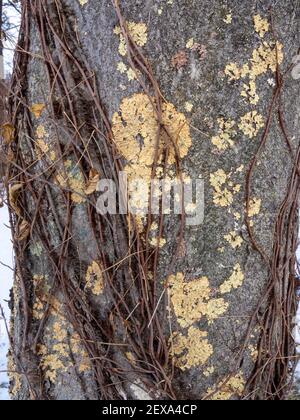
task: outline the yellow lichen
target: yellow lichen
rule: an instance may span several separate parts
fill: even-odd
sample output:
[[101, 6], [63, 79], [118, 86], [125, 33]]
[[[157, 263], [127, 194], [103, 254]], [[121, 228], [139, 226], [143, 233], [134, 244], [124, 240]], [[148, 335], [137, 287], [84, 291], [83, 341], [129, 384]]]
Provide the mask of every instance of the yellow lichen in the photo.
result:
[[259, 15], [255, 15], [253, 19], [254, 21], [255, 30], [259, 35], [262, 39], [269, 30], [270, 26], [269, 22], [265, 19], [264, 19]]
[[238, 288], [242, 286], [245, 278], [244, 274], [241, 269], [240, 264], [236, 264], [234, 268], [234, 270], [228, 280], [227, 280], [221, 285], [220, 290], [221, 294], [225, 294], [230, 292], [233, 290]]
[[225, 379], [216, 386], [208, 389], [207, 394], [208, 399], [213, 400], [229, 400], [234, 397], [242, 397], [246, 384], [242, 372], [240, 372], [235, 376], [231, 377], [227, 382]]
[[251, 218], [259, 214], [260, 212], [262, 200], [258, 198], [253, 198], [252, 200], [251, 198], [249, 205], [249, 209], [248, 214], [249, 218]]
[[231, 24], [232, 22], [232, 14], [230, 13], [222, 20], [227, 24]]
[[177, 320], [180, 326], [184, 328], [191, 326], [194, 322], [198, 321], [205, 316], [210, 323], [217, 319], [227, 311], [229, 305], [222, 299], [211, 299], [211, 290], [208, 278], [206, 277], [186, 282], [183, 273], [177, 273], [177, 274], [169, 277], [168, 281], [171, 288], [171, 300]]
[[[130, 21], [132, 22], [127, 22], [126, 21], [129, 34], [132, 39], [137, 45], [141, 47], [145, 46], [148, 40], [148, 32], [147, 25], [144, 23], [137, 23]], [[119, 36], [120, 40], [119, 47], [119, 54], [122, 56], [126, 56], [127, 52], [127, 47], [125, 38], [121, 30], [120, 26], [117, 26], [114, 31], [115, 34]]]
[[241, 71], [237, 64], [235, 63], [229, 63], [225, 68], [225, 75], [229, 77], [229, 81], [238, 80], [241, 78]]
[[7, 368], [8, 370], [8, 376], [10, 380], [10, 387], [9, 394], [10, 394], [12, 398], [17, 397], [22, 387], [22, 375], [18, 373], [18, 368], [16, 363], [15, 362], [13, 355], [9, 351], [8, 358]]
[[159, 248], [163, 248], [166, 244], [167, 243], [166, 239], [162, 238], [158, 239], [159, 238], [153, 238], [149, 240], [149, 244], [153, 247], [157, 247], [158, 246]]
[[214, 188], [213, 199], [215, 205], [222, 207], [229, 207], [233, 202], [234, 195], [240, 191], [240, 185], [235, 185], [231, 183], [229, 185], [230, 179], [230, 174], [226, 174], [223, 169], [219, 169], [214, 173], [210, 175], [210, 185]]
[[251, 62], [251, 66], [249, 72], [249, 76], [252, 80], [259, 76], [266, 73], [269, 69], [270, 71], [275, 72], [277, 68], [277, 65], [283, 63], [283, 45], [277, 41], [276, 44], [272, 43], [263, 42], [263, 44], [259, 47], [253, 51]]
[[256, 362], [259, 354], [257, 347], [253, 346], [255, 345], [250, 345], [249, 348], [250, 355], [253, 361]]
[[[120, 152], [128, 162], [124, 169], [130, 182], [129, 185], [130, 207], [135, 210], [134, 213], [142, 217], [147, 212], [153, 161], [154, 161], [157, 144], [157, 136], [159, 129], [159, 124], [157, 118], [157, 114], [154, 108], [155, 103], [154, 99], [149, 98], [146, 94], [141, 93], [125, 99], [122, 101], [119, 112], [114, 114], [112, 121], [112, 128], [116, 145]], [[162, 121], [166, 129], [161, 131], [158, 154], [158, 161], [162, 159], [163, 155], [168, 147], [169, 153], [168, 165], [173, 165], [176, 161], [175, 157], [178, 152], [180, 158], [184, 158], [187, 154], [192, 144], [189, 126], [184, 114], [177, 112], [174, 106], [169, 103], [163, 103], [162, 108]], [[171, 138], [167, 136], [167, 131]], [[172, 145], [176, 143], [176, 148]]]
[[98, 296], [102, 294], [104, 290], [104, 280], [102, 271], [100, 265], [95, 261], [93, 261], [93, 262], [88, 268], [86, 275], [86, 288], [90, 290], [91, 290], [94, 295]]
[[[157, 116], [150, 99], [146, 94], [136, 94], [129, 98], [124, 99], [120, 107], [120, 112], [113, 115], [112, 127], [116, 144], [119, 150], [129, 163], [125, 169], [129, 177], [142, 178], [146, 181], [150, 179], [157, 141], [157, 134], [159, 127]], [[186, 156], [192, 144], [189, 126], [184, 114], [177, 112], [174, 106], [168, 102], [162, 105], [162, 121], [176, 144], [181, 158]], [[170, 142], [164, 131], [162, 131], [159, 151], [161, 155], [166, 147], [170, 145]], [[170, 151], [169, 164], [175, 163], [175, 158], [176, 154], [173, 147], [170, 146]]]
[[212, 366], [208, 368], [203, 372], [203, 375], [207, 378], [211, 376], [215, 371], [215, 368]]
[[137, 79], [136, 72], [131, 68], [127, 70], [127, 77], [129, 81], [135, 80]]
[[33, 105], [32, 104], [31, 111], [35, 116], [36, 118], [40, 118], [42, 114], [46, 107], [46, 106], [47, 105], [38, 103]]
[[189, 328], [187, 337], [179, 333], [175, 333], [172, 339], [172, 344], [173, 354], [175, 361], [176, 366], [182, 370], [189, 369], [193, 367], [203, 366], [209, 359], [213, 353], [213, 349], [212, 345], [208, 342], [208, 333], [200, 330], [192, 326]]
[[186, 45], [187, 50], [188, 49], [192, 49], [194, 46], [194, 38], [190, 38], [192, 39], [189, 39]]
[[136, 359], [133, 353], [131, 352], [126, 352], [126, 354], [125, 354], [127, 359], [132, 363], [136, 363]]
[[233, 137], [238, 133], [234, 130], [235, 122], [236, 121], [230, 120], [227, 121], [223, 119], [225, 118], [219, 118], [218, 121], [219, 126], [218, 135], [213, 137], [212, 139], [212, 143], [220, 150], [225, 150], [234, 145]]
[[126, 67], [125, 63], [121, 62], [119, 62], [117, 66], [118, 71], [122, 74], [126, 73], [127, 71], [127, 65]]
[[239, 127], [244, 134], [246, 136], [250, 138], [256, 137], [259, 132], [264, 126], [264, 118], [256, 111], [251, 111], [242, 117], [240, 122]]
[[250, 104], [255, 105], [259, 102], [259, 97], [256, 90], [256, 84], [254, 80], [250, 80], [250, 81], [249, 85], [245, 84], [243, 86], [243, 90], [241, 93], [241, 95], [249, 100]]
[[194, 105], [190, 102], [186, 102], [185, 105], [185, 110], [188, 112], [192, 112]]
[[241, 214], [238, 212], [234, 212], [233, 214], [235, 219], [238, 220], [242, 219], [241, 218]]
[[79, 0], [81, 6], [83, 6], [87, 4], [88, 2], [88, 0]]
[[235, 249], [242, 246], [243, 240], [241, 236], [239, 235], [234, 231], [233, 231], [226, 235], [225, 234], [224, 238], [232, 247], [233, 248]]
[[269, 70], [274, 73], [276, 71], [277, 65], [282, 63], [284, 58], [283, 51], [283, 45], [277, 41], [276, 43], [272, 42], [263, 42], [258, 48], [253, 50], [252, 57], [249, 62], [240, 67], [235, 63], [232, 62], [226, 65], [225, 70], [225, 75], [229, 77], [229, 81], [234, 81], [238, 80], [242, 78], [249, 77], [250, 80], [254, 80], [258, 77], [264, 74]]
[[49, 347], [44, 344], [38, 344], [38, 354], [41, 359], [41, 367], [44, 372], [45, 378], [54, 383], [56, 382], [59, 375], [68, 371], [73, 365], [75, 360], [79, 373], [83, 373], [91, 369], [91, 367], [88, 356], [81, 343], [80, 337], [74, 331], [71, 325], [64, 317], [59, 315], [55, 317], [56, 321], [51, 329], [51, 335], [53, 342]]

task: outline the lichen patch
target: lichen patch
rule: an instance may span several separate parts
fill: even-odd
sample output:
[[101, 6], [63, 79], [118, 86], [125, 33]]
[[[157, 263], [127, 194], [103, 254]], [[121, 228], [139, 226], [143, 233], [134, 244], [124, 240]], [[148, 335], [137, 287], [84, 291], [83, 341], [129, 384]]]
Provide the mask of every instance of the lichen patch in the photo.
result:
[[232, 377], [226, 382], [226, 379], [222, 380], [219, 384], [212, 388], [208, 388], [207, 395], [208, 399], [213, 400], [229, 400], [234, 397], [242, 397], [246, 384], [242, 371], [238, 373], [238, 374]]
[[130, 204], [137, 214], [143, 215], [147, 211], [151, 177], [152, 175], [152, 167], [157, 149], [158, 147], [158, 164], [162, 159], [164, 154], [168, 149], [169, 153], [168, 166], [172, 166], [176, 161], [176, 153], [181, 159], [187, 155], [192, 143], [189, 125], [187, 120], [184, 114], [177, 111], [173, 105], [169, 103], [163, 103], [162, 108], [162, 122], [165, 128], [160, 131], [159, 145], [157, 136], [159, 131], [159, 124], [157, 118], [157, 114], [154, 108], [155, 102], [154, 98], [150, 98], [145, 94], [139, 93], [123, 100], [120, 107], [120, 111], [114, 114], [112, 121], [112, 128], [116, 145], [119, 151], [128, 162], [124, 169], [130, 182]]
[[103, 273], [101, 268], [99, 264], [95, 261], [93, 261], [91, 265], [88, 268], [86, 275], [86, 289], [92, 292], [95, 296], [99, 296], [103, 293], [104, 289], [104, 282]]
[[242, 116], [240, 122], [239, 127], [243, 134], [251, 139], [257, 136], [259, 132], [264, 126], [265, 124], [263, 116], [258, 113], [258, 111], [252, 111]]
[[235, 185], [230, 181], [231, 177], [231, 174], [227, 174], [223, 169], [220, 169], [210, 175], [210, 184], [214, 190], [213, 195], [213, 200], [215, 205], [221, 207], [229, 207], [233, 204], [234, 195], [240, 191], [240, 185]]
[[168, 280], [171, 290], [171, 302], [178, 322], [181, 327], [185, 328], [200, 320], [202, 317], [206, 317], [211, 324], [214, 321], [224, 314], [227, 311], [229, 304], [222, 299], [217, 299], [211, 298], [212, 291], [207, 277], [202, 277], [202, 278], [186, 282], [183, 273], [177, 273], [176, 275], [170, 276]]
[[244, 273], [242, 271], [240, 264], [236, 264], [232, 273], [228, 280], [227, 280], [221, 285], [220, 290], [221, 294], [225, 294], [229, 293], [233, 290], [237, 289], [243, 285], [245, 277]]
[[261, 207], [262, 201], [261, 199], [254, 197], [256, 198], [251, 199], [249, 204], [248, 217], [251, 218], [260, 214]]
[[[132, 21], [128, 22], [126, 22], [128, 31], [130, 36], [135, 43], [136, 44], [140, 47], [144, 47], [147, 43], [148, 39], [148, 29], [146, 24], [141, 22], [137, 23]], [[114, 33], [119, 36], [120, 41], [119, 46], [119, 54], [124, 57], [127, 55], [127, 47], [125, 38], [123, 34], [120, 26], [116, 26], [115, 30], [114, 28]]]
[[229, 234], [224, 236], [224, 238], [231, 246], [234, 249], [241, 247], [241, 246], [243, 242], [243, 238], [235, 231], [231, 231]]
[[265, 34], [269, 31], [270, 27], [270, 25], [267, 19], [262, 18], [260, 15], [255, 15], [253, 18], [254, 22], [255, 30], [259, 35], [262, 38], [264, 38]]
[[186, 336], [180, 333], [175, 333], [172, 338], [172, 347], [174, 360], [177, 367], [184, 371], [193, 367], [199, 367], [205, 365], [214, 352], [213, 347], [208, 340], [208, 333], [200, 330], [192, 326], [188, 330], [188, 335]]
[[237, 133], [235, 129], [234, 130], [235, 124], [236, 124], [234, 120], [226, 120], [223, 118], [219, 118], [218, 121], [219, 128], [218, 131], [218, 135], [214, 136], [212, 139], [212, 143], [217, 149], [222, 151], [226, 150], [234, 145], [234, 137], [235, 137]]

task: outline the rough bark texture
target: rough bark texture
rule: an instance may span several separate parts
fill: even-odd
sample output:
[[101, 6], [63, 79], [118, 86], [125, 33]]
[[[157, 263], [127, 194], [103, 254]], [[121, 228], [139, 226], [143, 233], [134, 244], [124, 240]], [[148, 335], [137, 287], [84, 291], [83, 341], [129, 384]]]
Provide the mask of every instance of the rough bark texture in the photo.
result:
[[[82, 5], [76, 0], [27, 2], [21, 37], [29, 34], [28, 40], [21, 38], [22, 47], [29, 49], [30, 55], [19, 53], [13, 87], [23, 101], [11, 97], [11, 113], [17, 136], [11, 145], [15, 157], [10, 169], [10, 186], [22, 184], [23, 188], [10, 195], [16, 242], [17, 265], [13, 304], [12, 337], [15, 344], [10, 356], [20, 373], [12, 375], [11, 387], [14, 398], [85, 399], [111, 398], [122, 399], [168, 398], [195, 399], [281, 398], [285, 392], [277, 390], [281, 375], [287, 380], [290, 366], [277, 360], [292, 356], [293, 348], [289, 335], [292, 327], [294, 288], [294, 250], [297, 233], [297, 175], [293, 171], [298, 158], [300, 86], [290, 75], [292, 60], [299, 48], [300, 7], [295, 1], [150, 0], [125, 0], [120, 2], [120, 10], [126, 22], [145, 23], [147, 30], [147, 42], [143, 41], [143, 28], [128, 24], [128, 32], [152, 68], [165, 102], [173, 105], [171, 118], [186, 118], [193, 144], [181, 158], [182, 171], [194, 179], [203, 178], [205, 187], [205, 220], [200, 226], [186, 227], [179, 255], [173, 261], [179, 236], [180, 221], [174, 217], [165, 217], [163, 235], [167, 242], [160, 250], [158, 269], [153, 281], [153, 260], [149, 259], [147, 275], [141, 274], [141, 261], [127, 254], [141, 252], [145, 245], [143, 241], [128, 248], [131, 232], [122, 216], [104, 218], [96, 215], [94, 206], [97, 194], [89, 196], [87, 202], [80, 203], [82, 197], [70, 194], [71, 189], [84, 194], [84, 188], [57, 181], [59, 162], [69, 161], [60, 171], [73, 171], [71, 176], [87, 186], [91, 166], [103, 177], [113, 177], [119, 162], [127, 164], [117, 140], [117, 154], [112, 167], [105, 150], [115, 150], [106, 126], [94, 101], [92, 90], [98, 93], [109, 122], [113, 122], [123, 103], [122, 117], [126, 122], [125, 111], [129, 114], [124, 130], [132, 130], [129, 118], [139, 118], [147, 97], [144, 92], [138, 105], [136, 94], [145, 91], [138, 80], [129, 80], [130, 58], [121, 54], [122, 29], [113, 1], [89, 0]], [[140, 68], [140, 79], [154, 97], [153, 85]], [[37, 118], [29, 108], [40, 103], [48, 108]], [[24, 220], [32, 226], [29, 237], [19, 232]], [[104, 272], [104, 288], [97, 276], [97, 267]], [[248, 126], [243, 119], [249, 112], [255, 121]], [[94, 293], [88, 279], [100, 287], [102, 293]], [[84, 69], [82, 74], [69, 54], [73, 54]], [[249, 169], [261, 144], [260, 153], [250, 174]], [[52, 34], [56, 31], [67, 46], [67, 54], [58, 38]], [[83, 73], [89, 79], [92, 89], [86, 89]], [[46, 155], [52, 151], [56, 153], [53, 164]], [[262, 366], [267, 362], [273, 366], [266, 373]], [[280, 213], [288, 200], [288, 215]], [[70, 104], [65, 98], [65, 87], [70, 93]], [[76, 115], [78, 130], [74, 129], [73, 111]]]

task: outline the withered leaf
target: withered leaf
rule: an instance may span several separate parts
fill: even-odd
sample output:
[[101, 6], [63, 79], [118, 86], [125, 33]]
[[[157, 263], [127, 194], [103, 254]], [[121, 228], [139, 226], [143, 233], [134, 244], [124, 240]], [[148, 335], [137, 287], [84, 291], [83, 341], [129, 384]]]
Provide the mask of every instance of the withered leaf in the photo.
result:
[[24, 219], [21, 223], [19, 227], [19, 232], [16, 238], [17, 241], [23, 241], [27, 239], [30, 233], [30, 224]]
[[12, 124], [8, 123], [6, 123], [1, 126], [1, 135], [3, 138], [5, 142], [5, 144], [9, 144], [13, 141], [14, 137], [15, 130]]
[[9, 187], [9, 201], [11, 206], [16, 213], [17, 215], [21, 216], [21, 210], [17, 203], [18, 198], [20, 190], [23, 186], [23, 184], [16, 184]]
[[89, 176], [89, 179], [85, 192], [86, 195], [90, 195], [94, 193], [96, 191], [98, 183], [100, 179], [100, 175], [99, 174], [95, 169], [91, 169]]
[[34, 114], [36, 118], [40, 118], [42, 114], [46, 107], [46, 105], [45, 104], [37, 103], [39, 104], [34, 104], [31, 108], [32, 113]]

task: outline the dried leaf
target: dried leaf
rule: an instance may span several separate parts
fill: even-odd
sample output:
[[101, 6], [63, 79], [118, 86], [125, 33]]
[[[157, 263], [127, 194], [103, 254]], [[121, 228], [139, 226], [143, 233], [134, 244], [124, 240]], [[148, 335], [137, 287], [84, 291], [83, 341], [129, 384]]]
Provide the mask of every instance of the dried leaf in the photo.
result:
[[46, 105], [44, 104], [34, 104], [31, 108], [32, 113], [34, 114], [36, 118], [40, 118], [43, 112], [46, 107]]
[[19, 232], [16, 238], [17, 241], [23, 241], [27, 239], [30, 233], [30, 224], [24, 219], [21, 223], [19, 228]]
[[1, 126], [1, 135], [3, 138], [5, 142], [5, 144], [9, 144], [13, 141], [14, 137], [15, 130], [13, 126], [9, 123], [6, 123]]
[[89, 181], [86, 188], [85, 193], [86, 195], [90, 195], [94, 193], [96, 191], [98, 183], [100, 179], [100, 175], [99, 174], [95, 169], [91, 169], [89, 176]]
[[18, 198], [19, 194], [19, 190], [23, 187], [23, 184], [16, 184], [9, 187], [9, 201], [11, 206], [16, 213], [17, 215], [21, 216], [21, 210], [17, 203]]

